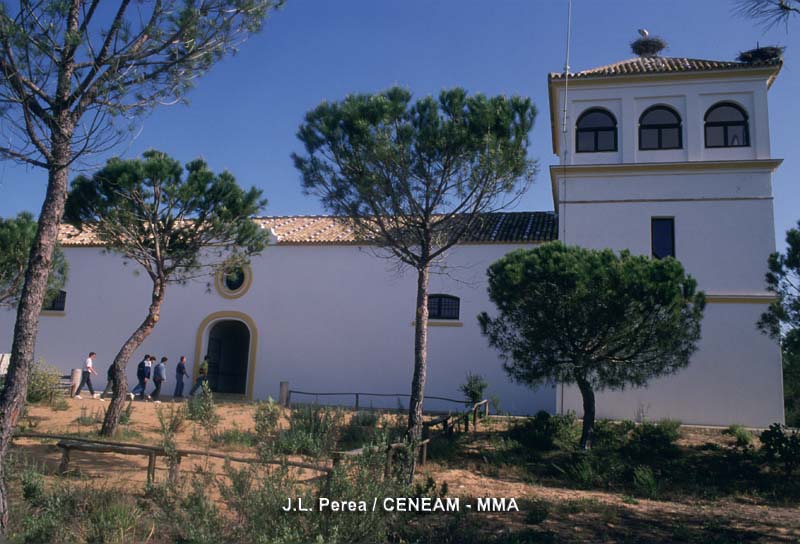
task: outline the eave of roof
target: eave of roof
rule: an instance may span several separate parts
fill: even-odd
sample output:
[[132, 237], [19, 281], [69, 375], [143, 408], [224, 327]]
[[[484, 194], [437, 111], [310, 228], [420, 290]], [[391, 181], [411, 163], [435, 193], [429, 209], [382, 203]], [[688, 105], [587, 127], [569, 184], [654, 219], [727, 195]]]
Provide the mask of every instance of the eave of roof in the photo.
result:
[[[253, 218], [256, 222], [272, 234], [274, 243], [282, 245], [368, 245], [370, 241], [357, 239], [348, 219], [330, 216], [276, 216]], [[492, 244], [537, 243], [557, 239], [557, 219], [554, 212], [501, 212], [484, 214], [482, 223], [464, 239], [463, 244]], [[99, 247], [103, 245], [90, 232], [81, 231], [70, 225], [61, 225], [59, 240], [64, 247]]]

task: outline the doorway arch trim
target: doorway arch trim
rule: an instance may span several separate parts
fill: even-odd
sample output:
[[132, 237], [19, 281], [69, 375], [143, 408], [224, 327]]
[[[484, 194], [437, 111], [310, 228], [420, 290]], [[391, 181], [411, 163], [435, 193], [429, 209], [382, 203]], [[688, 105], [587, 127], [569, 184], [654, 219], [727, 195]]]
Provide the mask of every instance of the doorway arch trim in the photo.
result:
[[195, 354], [192, 377], [192, 384], [197, 380], [200, 362], [202, 361], [202, 350], [205, 338], [210, 329], [211, 325], [219, 321], [231, 320], [243, 322], [248, 328], [250, 335], [250, 342], [248, 354], [248, 361], [246, 391], [245, 396], [248, 400], [252, 400], [258, 342], [258, 330], [254, 321], [251, 317], [244, 313], [232, 311], [219, 311], [209, 315], [202, 321], [197, 330]]

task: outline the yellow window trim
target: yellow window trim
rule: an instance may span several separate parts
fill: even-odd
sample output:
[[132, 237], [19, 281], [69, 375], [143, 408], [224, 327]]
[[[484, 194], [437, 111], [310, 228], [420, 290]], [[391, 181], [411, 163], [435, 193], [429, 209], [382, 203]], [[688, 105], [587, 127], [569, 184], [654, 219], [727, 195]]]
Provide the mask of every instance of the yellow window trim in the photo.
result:
[[[463, 327], [463, 322], [452, 320], [454, 321], [436, 320], [428, 320], [428, 327]], [[416, 326], [416, 321], [412, 321], [410, 326]]]

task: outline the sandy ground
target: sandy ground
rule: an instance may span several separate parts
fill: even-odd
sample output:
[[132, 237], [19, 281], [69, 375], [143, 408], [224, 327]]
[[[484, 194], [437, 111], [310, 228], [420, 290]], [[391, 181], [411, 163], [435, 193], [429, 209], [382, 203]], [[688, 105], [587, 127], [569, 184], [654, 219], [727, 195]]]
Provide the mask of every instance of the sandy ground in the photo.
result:
[[[684, 530], [690, 535], [720, 534], [721, 541], [760, 542], [800, 542], [800, 506], [766, 506], [753, 499], [733, 498], [711, 502], [689, 499], [678, 502], [627, 499], [620, 494], [550, 487], [527, 482], [513, 471], [482, 470], [480, 466], [441, 466], [432, 458], [421, 470], [420, 477], [432, 476], [438, 483], [447, 482], [452, 495], [466, 498], [487, 497], [513, 497], [520, 501], [539, 500], [567, 506], [548, 516], [535, 530], [558, 535], [558, 541], [587, 542], [610, 542], [637, 541], [667, 542]], [[73, 452], [70, 468], [99, 485], [124, 486], [137, 494], [144, 489], [147, 461], [145, 457], [108, 454]], [[21, 426], [27, 431], [56, 434], [81, 432], [86, 434], [100, 425], [81, 425], [76, 420], [81, 416], [101, 415], [106, 403], [88, 399], [69, 399], [66, 411], [55, 411], [45, 406], [30, 406]], [[167, 401], [161, 404], [134, 402], [131, 423], [117, 440], [157, 445], [159, 441], [157, 409], [168, 410], [173, 404]], [[20, 438], [14, 441], [14, 453], [44, 467], [54, 474], [60, 461], [60, 453], [54, 441]], [[227, 447], [209, 443], [208, 432], [188, 420], [177, 436], [178, 448], [225, 452], [244, 457], [254, 457], [254, 449], [246, 447]], [[218, 403], [219, 429], [238, 427], [243, 430], [253, 430], [253, 405], [239, 402]], [[486, 515], [487, 527], [496, 527], [498, 531], [526, 529], [525, 508], [521, 512]], [[181, 470], [188, 471], [200, 465], [221, 475], [223, 460], [191, 456], [184, 460]], [[707, 442], [715, 436], [719, 439], [719, 430], [683, 429], [683, 441], [688, 444]], [[158, 458], [156, 480], [163, 481], [168, 476], [163, 458]], [[308, 469], [297, 473], [305, 478], [319, 476]], [[698, 541], [688, 536], [686, 541]]]

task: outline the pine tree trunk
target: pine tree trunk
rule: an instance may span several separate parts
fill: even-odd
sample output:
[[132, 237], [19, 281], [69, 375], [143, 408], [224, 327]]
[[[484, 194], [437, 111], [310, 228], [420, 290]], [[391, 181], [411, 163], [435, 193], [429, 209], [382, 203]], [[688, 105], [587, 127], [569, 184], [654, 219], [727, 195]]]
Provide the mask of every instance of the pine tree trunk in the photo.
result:
[[8, 500], [4, 477], [5, 460], [12, 434], [25, 403], [31, 365], [33, 360], [40, 312], [45, 298], [53, 251], [57, 242], [59, 227], [64, 210], [68, 187], [68, 168], [71, 151], [70, 147], [71, 133], [65, 135], [63, 131], [54, 136], [51, 147], [52, 159], [49, 171], [47, 190], [38, 221], [38, 229], [31, 250], [17, 312], [11, 355], [3, 391], [0, 395], [0, 528], [5, 529], [8, 523]]
[[126, 366], [134, 352], [139, 348], [152, 331], [159, 319], [160, 309], [164, 299], [165, 289], [165, 283], [160, 280], [156, 280], [153, 285], [152, 297], [147, 316], [136, 330], [126, 341], [116, 356], [113, 363], [115, 380], [111, 402], [106, 412], [100, 434], [104, 436], [114, 436], [117, 430], [127, 391]]
[[428, 295], [429, 269], [427, 265], [418, 270], [415, 331], [414, 358], [414, 370], [409, 408], [409, 415], [407, 436], [412, 441], [412, 449], [410, 453], [408, 478], [409, 484], [413, 479], [416, 462], [416, 444], [421, 440], [422, 434], [424, 389], [425, 391], [427, 353], [428, 311]]
[[423, 408], [424, 392], [426, 377], [428, 310], [428, 293], [429, 271], [427, 266], [418, 271], [414, 353], [414, 370], [409, 410], [408, 436], [416, 441], [422, 437]]
[[576, 380], [582, 396], [583, 404], [583, 424], [580, 445], [580, 449], [590, 449], [593, 441], [593, 429], [595, 421], [595, 395], [590, 383], [585, 378], [581, 377]]

